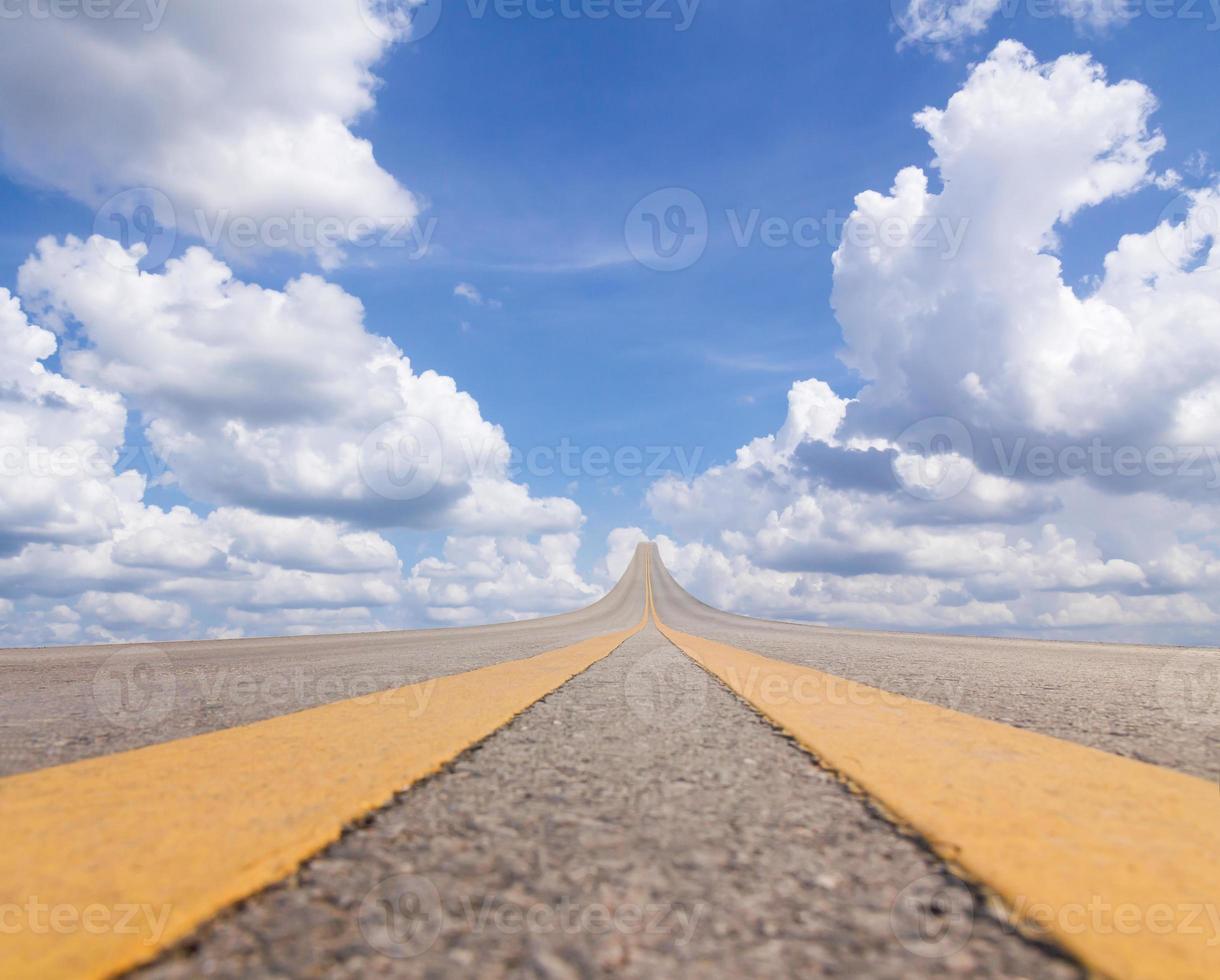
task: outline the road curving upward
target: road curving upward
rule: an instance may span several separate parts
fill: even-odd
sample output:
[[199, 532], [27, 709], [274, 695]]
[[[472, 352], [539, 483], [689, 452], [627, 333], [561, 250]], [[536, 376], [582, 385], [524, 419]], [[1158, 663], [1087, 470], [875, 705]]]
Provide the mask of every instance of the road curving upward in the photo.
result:
[[[157, 957], [152, 976], [478, 972], [487, 976], [527, 962], [535, 973], [742, 975], [824, 971], [882, 976], [1078, 976], [1077, 965], [1022, 935], [1032, 927], [1095, 973], [1116, 977], [1213, 977], [1220, 968], [1220, 919], [1213, 888], [1220, 875], [1220, 793], [1186, 743], [1189, 713], [1156, 729], [1155, 712], [1174, 713], [1158, 682], [1168, 650], [833, 630], [754, 620], [713, 610], [683, 591], [646, 544], [604, 601], [567, 616], [480, 629], [168, 645], [134, 664], [100, 648], [0, 652], [3, 698], [31, 737], [9, 752], [10, 777], [0, 779], [5, 835], [0, 840], [0, 976], [106, 976]], [[679, 910], [676, 934], [534, 934], [511, 940], [470, 918], [470, 901], [494, 903]], [[368, 935], [369, 898], [402, 869], [437, 896], [438, 944], [403, 956]], [[13, 914], [47, 903], [77, 913], [76, 929], [8, 929]], [[149, 911], [135, 931], [81, 929], [82, 910], [133, 906]], [[945, 888], [956, 871], [973, 883], [960, 921], [942, 922]], [[309, 683], [286, 700], [271, 698], [271, 682], [290, 669]], [[883, 820], [823, 770], [839, 775], [894, 821]]]
[[392, 690], [443, 676], [530, 656], [631, 627], [639, 618], [644, 586], [643, 559], [631, 563], [620, 581], [602, 600], [576, 612], [540, 619], [481, 627], [337, 635], [264, 638], [143, 645], [0, 650], [0, 776], [224, 729], [379, 691]]

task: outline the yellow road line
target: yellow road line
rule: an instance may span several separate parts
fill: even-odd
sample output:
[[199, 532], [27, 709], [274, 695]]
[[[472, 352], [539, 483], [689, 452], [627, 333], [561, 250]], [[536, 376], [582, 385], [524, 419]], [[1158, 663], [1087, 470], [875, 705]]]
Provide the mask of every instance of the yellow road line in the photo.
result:
[[7, 778], [0, 782], [0, 978], [103, 977], [141, 964], [228, 905], [286, 876], [310, 856], [337, 839], [346, 824], [391, 800], [396, 792], [429, 775], [644, 629], [648, 610], [638, 626], [544, 654], [234, 728]]
[[649, 606], [658, 629], [679, 648], [797, 740], [805, 748], [879, 802], [901, 823], [918, 832], [945, 860], [998, 894], [1015, 918], [1037, 924], [1090, 968], [1116, 978], [1191, 978], [1216, 980], [1220, 971], [1220, 794], [1213, 783], [1047, 736], [970, 716], [667, 628]]

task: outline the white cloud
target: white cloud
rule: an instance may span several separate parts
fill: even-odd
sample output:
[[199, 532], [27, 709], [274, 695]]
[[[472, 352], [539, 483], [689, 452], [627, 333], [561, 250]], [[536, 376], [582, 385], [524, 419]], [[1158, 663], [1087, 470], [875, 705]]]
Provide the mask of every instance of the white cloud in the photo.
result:
[[116, 476], [113, 467], [126, 422], [126, 412], [118, 396], [80, 385], [47, 369], [43, 363], [57, 351], [54, 334], [29, 323], [15, 298], [0, 288], [0, 538], [0, 556], [11, 554], [32, 542], [85, 542], [105, 539], [119, 521], [121, 503], [142, 493], [141, 481], [133, 475]]
[[[1124, 237], [1107, 259], [1101, 283], [1081, 297], [1066, 283], [1054, 250], [1059, 235], [1078, 211], [1151, 185], [1150, 159], [1165, 143], [1148, 123], [1157, 102], [1145, 87], [1135, 82], [1108, 83], [1102, 69], [1085, 56], [1068, 56], [1043, 66], [1015, 42], [1002, 42], [943, 110], [927, 109], [915, 119], [929, 134], [943, 190], [931, 192], [927, 175], [914, 167], [900, 172], [890, 195], [861, 193], [836, 258], [833, 303], [848, 346], [844, 358], [868, 382], [846, 423], [847, 431], [891, 438], [922, 417], [949, 416], [973, 428], [981, 468], [995, 470], [1003, 461], [990, 457], [994, 437], [1015, 449], [1020, 436], [1058, 448], [1099, 438], [1114, 447], [1178, 445], [1189, 428], [1204, 436], [1197, 423], [1219, 373], [1220, 336], [1213, 327], [1220, 314], [1220, 253], [1206, 237], [1190, 237], [1151, 214], [1143, 228]], [[953, 260], [906, 237], [893, 247], [853, 245], [851, 224], [896, 218], [912, 226], [952, 215], [970, 220], [961, 252]], [[1196, 195], [1195, 208], [1214, 214], [1218, 197], [1210, 190]]]
[[[945, 49], [984, 32], [994, 17], [1000, 16], [1010, 21], [1025, 5], [1009, 0], [905, 0], [905, 7], [900, 8], [900, 1], [894, 5], [896, 21], [904, 36], [902, 44], [920, 43]], [[1078, 27], [1102, 30], [1126, 23], [1135, 16], [1131, 0], [1053, 0], [1053, 8], [1040, 0], [1036, 8], [1032, 5], [1027, 8], [1032, 16], [1043, 17], [1057, 15], [1071, 19]]]
[[[451, 379], [426, 370], [418, 375], [395, 344], [366, 332], [358, 300], [314, 276], [303, 276], [277, 291], [241, 282], [207, 252], [195, 248], [157, 275], [137, 270], [135, 253], [97, 236], [87, 242], [44, 240], [17, 276], [28, 307], [0, 291], [0, 450], [6, 470], [0, 489], [0, 599], [5, 611], [0, 644], [134, 641], [480, 622], [571, 609], [601, 594], [574, 569], [581, 510], [567, 498], [536, 498], [508, 476], [509, 449], [502, 430], [482, 418], [477, 403]], [[138, 409], [154, 459], [169, 466], [164, 478], [209, 512], [204, 517], [183, 505], [167, 510], [145, 503], [146, 477], [135, 470], [115, 475], [128, 429], [128, 408]], [[446, 559], [419, 562], [406, 578], [397, 550], [375, 527], [446, 529]], [[415, 467], [430, 479], [416, 488], [408, 451], [429, 457]], [[45, 365], [57, 353], [59, 372]]]
[[491, 299], [484, 296], [479, 289], [472, 284], [465, 282], [460, 282], [454, 287], [453, 295], [463, 299], [474, 306], [483, 306], [493, 309], [499, 309], [503, 306], [499, 300]]
[[[833, 303], [847, 343], [842, 357], [866, 382], [855, 399], [843, 399], [816, 378], [793, 386], [783, 428], [740, 449], [734, 461], [686, 482], [671, 477], [654, 484], [647, 499], [655, 516], [689, 543], [672, 546], [675, 572], [711, 601], [745, 610], [852, 625], [988, 629], [1051, 633], [1082, 629], [1108, 638], [1199, 641], [1220, 622], [1220, 509], [1213, 500], [1220, 476], [1220, 332], [1220, 250], [1215, 239], [1220, 189], [1204, 187], [1178, 202], [1179, 221], [1150, 217], [1107, 256], [1101, 279], [1079, 294], [1066, 284], [1054, 250], [1074, 214], [1154, 184], [1151, 159], [1165, 141], [1149, 126], [1155, 98], [1139, 83], [1111, 83], [1088, 57], [1072, 56], [1044, 65], [1015, 42], [1003, 42], [943, 109], [925, 109], [915, 119], [929, 134], [941, 190], [917, 167], [901, 171], [890, 194], [861, 193], [835, 258]], [[913, 229], [965, 218], [969, 229], [957, 253], [926, 247], [913, 235], [853, 237], [852, 227]], [[1193, 450], [1200, 454], [1194, 470], [1181, 465]]]
[[95, 617], [100, 624], [110, 630], [155, 629], [181, 630], [189, 622], [189, 609], [181, 603], [164, 601], [130, 593], [109, 593], [87, 592], [76, 602], [80, 612]]
[[580, 542], [577, 534], [542, 535], [536, 544], [519, 537], [497, 538], [483, 536], [451, 537], [445, 542], [443, 558], [428, 558], [413, 567], [407, 586], [432, 621], [444, 625], [461, 625], [489, 620], [509, 621], [562, 612], [590, 604], [600, 598], [604, 591], [584, 581], [574, 565]]
[[139, 272], [136, 254], [96, 236], [87, 242], [43, 240], [18, 275], [26, 306], [71, 338], [79, 328], [89, 343], [65, 347], [61, 357], [66, 375], [96, 387], [119, 391], [142, 413], [151, 445], [168, 464], [181, 489], [194, 499], [288, 516], [321, 516], [379, 527], [446, 528], [482, 533], [541, 533], [577, 529], [583, 519], [578, 507], [567, 499], [536, 499], [506, 476], [510, 451], [502, 429], [482, 419], [477, 403], [451, 379], [428, 370], [418, 374], [394, 343], [365, 331], [361, 303], [339, 287], [309, 275], [290, 281], [282, 292], [242, 282], [206, 251], [193, 248], [159, 274]]
[[[135, 17], [7, 17], [0, 35], [0, 90], [21, 95], [0, 100], [0, 147], [7, 165], [30, 182], [59, 189], [93, 207], [130, 188], [152, 187], [168, 195], [180, 227], [192, 233], [240, 218], [262, 225], [270, 219], [296, 219], [287, 246], [314, 252], [327, 265], [337, 262], [353, 222], [366, 218], [366, 234], [412, 219], [420, 210], [415, 198], [375, 161], [371, 144], [351, 132], [351, 124], [373, 108], [377, 81], [370, 70], [392, 42], [409, 30], [400, 3], [380, 4], [381, 15], [360, 7], [364, 0], [211, 0], [205, 3], [131, 4]], [[337, 222], [336, 241], [317, 243], [322, 221]]]
[[474, 305], [481, 305], [484, 301], [483, 296], [475, 286], [469, 283], [461, 282], [454, 287], [453, 295], [464, 299]]

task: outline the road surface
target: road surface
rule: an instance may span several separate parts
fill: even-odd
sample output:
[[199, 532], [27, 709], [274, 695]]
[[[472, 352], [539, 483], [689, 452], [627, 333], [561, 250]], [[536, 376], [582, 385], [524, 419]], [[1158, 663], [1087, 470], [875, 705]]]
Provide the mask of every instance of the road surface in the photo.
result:
[[[684, 592], [645, 545], [609, 596], [580, 613], [506, 626], [368, 635], [171, 644], [155, 649], [76, 648], [0, 652], [1, 804], [10, 824], [0, 855], [0, 975], [13, 976], [144, 974], [152, 976], [769, 976], [782, 975], [1055, 977], [1215, 975], [1220, 942], [1216, 889], [1220, 818], [1212, 702], [1195, 684], [1219, 663], [1214, 652], [843, 631], [751, 620], [712, 610]], [[142, 924], [128, 935], [119, 926], [120, 911]], [[41, 928], [58, 907], [63, 928]]]

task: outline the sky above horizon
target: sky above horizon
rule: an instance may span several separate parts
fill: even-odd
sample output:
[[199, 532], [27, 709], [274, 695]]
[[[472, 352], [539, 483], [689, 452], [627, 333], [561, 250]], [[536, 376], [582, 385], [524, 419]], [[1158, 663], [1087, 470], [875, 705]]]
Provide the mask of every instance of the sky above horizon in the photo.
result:
[[480, 623], [564, 611], [593, 601], [617, 578], [638, 541], [655, 539], [677, 580], [709, 603], [748, 614], [845, 626], [1214, 645], [1220, 618], [1220, 117], [1220, 0], [824, 0], [508, 0], [184, 2], [100, 0], [89, 17], [71, 4], [24, 0], [0, 18], [0, 645], [115, 642]]

